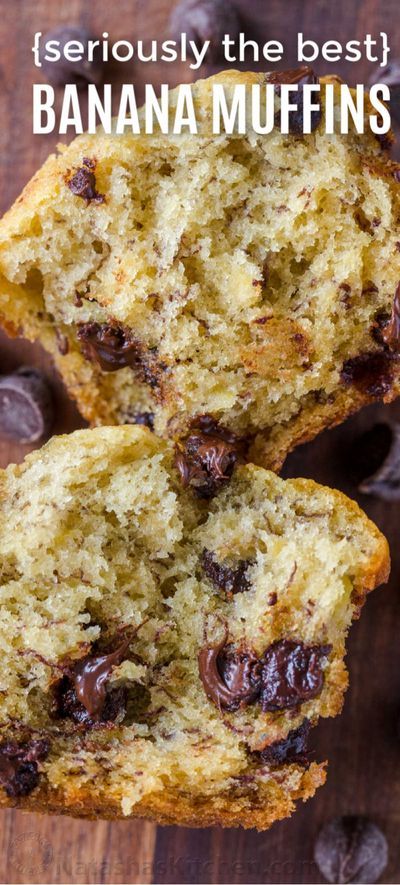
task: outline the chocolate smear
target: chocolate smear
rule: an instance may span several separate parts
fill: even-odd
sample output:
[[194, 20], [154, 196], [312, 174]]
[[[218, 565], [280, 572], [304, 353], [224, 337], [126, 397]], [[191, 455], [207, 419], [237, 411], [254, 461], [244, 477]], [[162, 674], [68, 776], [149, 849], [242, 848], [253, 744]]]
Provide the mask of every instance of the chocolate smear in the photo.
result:
[[388, 858], [388, 847], [386, 838], [380, 829], [369, 819], [359, 816], [344, 816], [332, 819], [321, 830], [316, 841], [314, 849], [314, 858], [323, 876], [331, 883], [376, 883], [387, 866]]
[[192, 420], [190, 432], [186, 439], [178, 443], [176, 447], [175, 465], [179, 472], [183, 485], [190, 486], [198, 497], [206, 499], [213, 497], [219, 490], [231, 477], [237, 462], [243, 459], [245, 443], [233, 432], [219, 424], [210, 414], [203, 414]]
[[263, 712], [287, 709], [297, 706], [319, 695], [323, 687], [324, 677], [322, 662], [331, 651], [331, 646], [309, 646], [293, 640], [279, 640], [271, 645], [264, 653], [261, 659], [260, 682], [260, 701]]
[[39, 776], [38, 762], [42, 761], [48, 754], [50, 747], [48, 740], [33, 740], [19, 744], [14, 741], [8, 741], [0, 744], [0, 783], [9, 797], [14, 798], [25, 796], [32, 792], [39, 783]]
[[251, 586], [249, 579], [247, 577], [247, 571], [252, 564], [250, 560], [239, 560], [235, 567], [231, 567], [217, 561], [214, 552], [204, 549], [202, 553], [201, 560], [202, 567], [206, 575], [215, 587], [224, 591], [229, 599], [233, 594], [240, 592], [245, 592], [249, 590]]
[[126, 698], [125, 689], [121, 686], [112, 687], [108, 692], [107, 684], [113, 668], [121, 664], [125, 657], [133, 637], [131, 633], [113, 652], [93, 654], [88, 655], [73, 666], [65, 666], [65, 674], [55, 687], [55, 715], [61, 718], [71, 718], [78, 724], [90, 727], [97, 722], [107, 722], [122, 718], [125, 711]]
[[286, 738], [274, 742], [262, 750], [257, 756], [264, 763], [272, 767], [287, 764], [298, 764], [304, 766], [308, 765], [307, 747], [308, 739], [311, 728], [309, 720], [305, 719], [299, 728], [290, 730]]
[[46, 377], [39, 369], [28, 367], [22, 367], [14, 373], [0, 377], [0, 433], [12, 439], [22, 443], [31, 443], [39, 441], [49, 434], [54, 420], [54, 410], [52, 393]]
[[88, 206], [90, 202], [101, 203], [105, 202], [105, 197], [97, 191], [95, 173], [96, 161], [89, 158], [83, 158], [82, 165], [67, 181], [68, 186], [73, 194], [80, 197], [86, 201]]
[[198, 656], [199, 672], [207, 697], [221, 710], [234, 711], [255, 701], [258, 693], [258, 677], [257, 672], [258, 660], [252, 653], [244, 650], [234, 651], [232, 646], [225, 646], [226, 638], [216, 646], [201, 649]]

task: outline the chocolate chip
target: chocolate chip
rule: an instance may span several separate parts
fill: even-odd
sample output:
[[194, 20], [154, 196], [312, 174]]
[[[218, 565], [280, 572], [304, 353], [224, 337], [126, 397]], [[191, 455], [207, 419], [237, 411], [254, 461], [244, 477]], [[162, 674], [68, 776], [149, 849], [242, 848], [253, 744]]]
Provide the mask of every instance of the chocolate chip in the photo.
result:
[[141, 380], [153, 388], [161, 387], [163, 373], [167, 368], [165, 364], [156, 360], [156, 351], [146, 350], [143, 344], [134, 337], [131, 330], [116, 324], [101, 324], [94, 322], [90, 322], [79, 325], [77, 336], [81, 344], [83, 355], [90, 361], [97, 362], [101, 369], [106, 372], [113, 372], [123, 368], [129, 367], [135, 370]]
[[307, 749], [308, 738], [311, 728], [310, 723], [306, 718], [299, 728], [290, 731], [285, 739], [276, 741], [266, 747], [257, 755], [262, 762], [272, 767], [287, 764], [297, 764], [305, 766], [308, 764]]
[[357, 447], [364, 451], [366, 447], [375, 441], [375, 463], [364, 476], [359, 486], [359, 490], [364, 494], [368, 494], [389, 502], [400, 501], [400, 422], [393, 422], [393, 424], [378, 424], [360, 439]]
[[393, 367], [390, 355], [384, 352], [376, 351], [374, 352], [365, 352], [344, 362], [341, 372], [341, 380], [346, 385], [352, 384], [360, 391], [373, 399], [383, 397], [391, 390], [393, 383]]
[[[266, 82], [275, 84], [275, 91], [280, 95], [280, 86], [284, 84], [289, 84], [298, 85], [298, 94], [291, 97], [291, 103], [297, 104], [297, 110], [289, 113], [289, 133], [297, 135], [303, 135], [304, 94], [303, 89], [304, 85], [311, 85], [318, 84], [319, 80], [312, 68], [309, 66], [303, 66], [296, 69], [290, 69], [283, 71], [271, 72], [266, 75]], [[320, 109], [311, 112], [311, 131], [314, 131], [318, 126], [321, 120], [322, 115]]]
[[207, 695], [220, 709], [232, 711], [257, 701], [261, 704], [263, 712], [290, 709], [317, 696], [322, 690], [324, 678], [322, 661], [330, 652], [331, 646], [307, 646], [302, 643], [289, 640], [281, 640], [273, 643], [259, 659], [251, 650], [244, 648], [236, 649], [224, 640], [218, 645], [201, 649], [198, 660], [200, 677]]
[[235, 567], [231, 567], [217, 562], [215, 555], [212, 551], [204, 549], [202, 553], [201, 560], [202, 567], [205, 573], [212, 583], [218, 588], [224, 591], [228, 597], [236, 593], [248, 591], [251, 585], [246, 575], [247, 571], [252, 564], [250, 560], [239, 560]]
[[55, 687], [56, 708], [55, 713], [61, 717], [69, 717], [81, 724], [89, 725], [95, 722], [116, 718], [123, 701], [122, 694], [107, 697], [107, 683], [113, 668], [122, 663], [132, 639], [130, 634], [119, 646], [115, 651], [101, 654], [92, 654], [79, 661], [73, 667], [65, 666], [66, 674]]
[[0, 783], [9, 797], [14, 798], [27, 795], [33, 791], [38, 784], [39, 778], [38, 762], [47, 757], [49, 750], [49, 743], [45, 740], [34, 740], [19, 744], [13, 741], [4, 742], [0, 746]]
[[129, 423], [131, 423], [148, 427], [152, 432], [154, 429], [154, 413], [150, 412], [135, 412], [132, 416]]
[[178, 443], [176, 449], [175, 464], [179, 472], [184, 486], [190, 486], [198, 497], [206, 499], [213, 497], [218, 491], [231, 477], [236, 463], [243, 458], [245, 443], [234, 433], [221, 425], [210, 415], [205, 414], [196, 417], [191, 424], [191, 431], [186, 439]]
[[180, 40], [182, 32], [187, 35], [187, 41], [191, 40], [199, 45], [210, 39], [210, 45], [208, 51], [208, 57], [215, 61], [222, 57], [223, 48], [222, 41], [226, 33], [232, 39], [236, 39], [240, 31], [240, 22], [238, 14], [232, 3], [227, 3], [223, 0], [182, 0], [172, 11], [170, 22], [170, 32], [173, 39]]
[[54, 420], [54, 411], [52, 393], [45, 375], [37, 369], [23, 366], [14, 373], [0, 377], [0, 433], [12, 439], [25, 443], [36, 442], [49, 434]]
[[[62, 25], [48, 32], [42, 37], [39, 55], [42, 67], [42, 74], [46, 81], [54, 86], [64, 86], [68, 84], [74, 84], [81, 88], [90, 82], [97, 85], [103, 80], [104, 72], [104, 65], [100, 57], [99, 47], [95, 47], [93, 54], [93, 61], [87, 61], [88, 47], [89, 41], [94, 39], [92, 34], [84, 27], [77, 25]], [[64, 46], [71, 41], [77, 41], [83, 45], [82, 60], [70, 61], [63, 57]], [[50, 41], [58, 41], [61, 57], [57, 61], [46, 60], [45, 44]], [[76, 49], [79, 47], [70, 47]]]
[[382, 337], [384, 344], [386, 344], [391, 351], [395, 353], [400, 353], [400, 282], [396, 288], [391, 315], [387, 323], [382, 330]]
[[106, 690], [106, 694], [100, 714], [96, 717], [91, 715], [82, 702], [78, 699], [73, 680], [66, 675], [55, 685], [54, 696], [54, 706], [53, 711], [56, 718], [69, 718], [78, 725], [83, 726], [87, 729], [92, 728], [99, 724], [113, 722], [121, 722], [125, 716], [127, 705], [127, 690], [123, 685]]
[[263, 712], [287, 709], [294, 707], [319, 695], [323, 687], [324, 677], [322, 666], [322, 661], [330, 652], [331, 646], [309, 646], [293, 640], [279, 640], [271, 645], [264, 653], [260, 661], [260, 701]]
[[137, 341], [133, 338], [130, 331], [120, 326], [90, 322], [79, 326], [77, 335], [82, 347], [82, 351], [86, 359], [97, 362], [103, 371], [112, 372], [125, 367], [135, 368], [138, 364], [139, 356]]
[[373, 85], [377, 83], [389, 86], [390, 90], [390, 110], [393, 120], [400, 124], [400, 60], [394, 60], [384, 67], [377, 67], [369, 79], [369, 85]]
[[235, 650], [223, 640], [219, 645], [212, 647], [206, 647], [200, 650], [198, 660], [200, 677], [207, 695], [221, 710], [234, 711], [255, 701], [259, 691], [258, 660], [250, 651], [242, 650]]
[[376, 883], [387, 865], [388, 859], [388, 848], [386, 839], [383, 833], [372, 821], [360, 816], [345, 816], [334, 818], [322, 828], [315, 843], [314, 858], [321, 872], [330, 883]]
[[74, 195], [80, 197], [85, 200], [87, 204], [92, 202], [99, 203], [104, 203], [105, 197], [97, 191], [95, 171], [96, 167], [96, 161], [89, 158], [83, 158], [81, 167], [79, 167], [71, 177], [67, 178], [67, 183], [69, 188]]

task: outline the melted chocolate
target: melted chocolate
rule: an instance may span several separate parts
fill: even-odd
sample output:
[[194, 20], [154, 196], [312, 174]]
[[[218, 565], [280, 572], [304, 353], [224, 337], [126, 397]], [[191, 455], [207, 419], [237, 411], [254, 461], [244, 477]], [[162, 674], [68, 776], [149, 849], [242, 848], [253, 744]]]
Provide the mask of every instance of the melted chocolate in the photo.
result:
[[13, 798], [27, 795], [34, 790], [39, 781], [38, 762], [47, 757], [49, 750], [49, 744], [47, 740], [34, 740], [21, 744], [11, 741], [6, 742], [0, 745], [0, 784], [5, 790], [8, 796]]
[[277, 85], [288, 84], [296, 84], [300, 85], [313, 84], [319, 83], [318, 78], [312, 68], [308, 64], [295, 69], [289, 69], [282, 71], [269, 72], [266, 77], [266, 81]]
[[120, 686], [106, 690], [106, 695], [103, 707], [99, 716], [95, 717], [91, 716], [83, 704], [79, 701], [72, 681], [68, 676], [64, 676], [57, 685], [55, 691], [55, 714], [57, 718], [66, 718], [70, 719], [78, 725], [88, 728], [92, 728], [97, 725], [110, 723], [121, 722], [125, 717], [127, 706], [127, 691], [124, 686]]
[[126, 692], [123, 686], [116, 686], [107, 691], [107, 683], [113, 668], [123, 662], [132, 638], [130, 634], [114, 652], [89, 655], [82, 660], [77, 662], [73, 668], [67, 665], [65, 675], [57, 684], [55, 688], [55, 715], [64, 718], [70, 718], [79, 725], [90, 727], [99, 722], [110, 722], [123, 718], [126, 707]]
[[290, 731], [285, 739], [279, 740], [274, 742], [262, 750], [258, 755], [261, 761], [272, 767], [287, 764], [299, 764], [304, 766], [308, 764], [307, 749], [308, 738], [311, 727], [309, 720], [305, 719], [300, 727]]
[[129, 635], [115, 651], [107, 654], [93, 656], [89, 656], [75, 666], [72, 679], [78, 701], [83, 705], [92, 718], [97, 719], [103, 710], [106, 699], [106, 685], [113, 668], [122, 663], [132, 638]]
[[217, 562], [215, 555], [212, 551], [204, 549], [201, 558], [201, 564], [206, 575], [216, 587], [226, 592], [228, 597], [236, 593], [248, 591], [251, 586], [246, 573], [251, 564], [250, 560], [242, 560], [233, 568]]
[[141, 380], [153, 388], [159, 387], [161, 382], [161, 376], [167, 367], [164, 363], [155, 361], [155, 350], [146, 350], [143, 344], [133, 337], [131, 330], [115, 324], [101, 324], [94, 322], [80, 324], [77, 335], [82, 347], [82, 352], [86, 359], [97, 363], [104, 372], [113, 372], [123, 368], [129, 367], [137, 371]]
[[207, 695], [221, 710], [232, 711], [249, 704], [256, 700], [258, 692], [257, 658], [250, 652], [242, 651], [233, 651], [230, 646], [225, 646], [225, 639], [219, 645], [212, 647], [204, 647], [199, 653], [198, 660], [200, 677]]
[[344, 384], [348, 385], [352, 384], [361, 392], [372, 398], [379, 398], [384, 396], [391, 390], [393, 382], [393, 371], [392, 360], [389, 353], [376, 351], [374, 352], [366, 352], [347, 360], [343, 365], [341, 373], [341, 379]]
[[112, 372], [122, 368], [129, 367], [133, 368], [137, 367], [139, 360], [138, 344], [128, 331], [119, 326], [94, 323], [81, 324], [78, 331], [78, 338], [82, 344], [82, 350], [86, 359], [97, 362], [103, 371]]
[[221, 425], [210, 415], [204, 414], [193, 420], [190, 434], [183, 442], [178, 444], [175, 459], [175, 464], [179, 472], [184, 486], [191, 486], [198, 497], [207, 499], [213, 497], [222, 485], [226, 483], [231, 477], [236, 463], [243, 456], [244, 445], [237, 435]]
[[384, 343], [388, 346], [390, 350], [396, 353], [400, 353], [400, 282], [396, 289], [391, 316], [387, 324], [382, 331], [382, 338]]
[[200, 677], [207, 695], [220, 709], [231, 711], [258, 701], [262, 708], [263, 712], [290, 709], [317, 696], [322, 690], [324, 678], [322, 661], [330, 652], [331, 646], [307, 646], [302, 643], [291, 640], [281, 640], [274, 643], [265, 651], [261, 658], [257, 658], [251, 650], [245, 649], [236, 650], [224, 640], [218, 645], [201, 649], [198, 660]]
[[82, 165], [67, 182], [69, 188], [73, 194], [82, 198], [89, 204], [90, 202], [103, 203], [105, 199], [103, 194], [98, 193], [96, 186], [96, 179], [94, 171], [96, 167], [96, 162], [88, 158], [83, 158]]
[[317, 696], [322, 690], [324, 678], [322, 666], [322, 659], [326, 657], [331, 650], [331, 646], [307, 646], [300, 642], [292, 640], [281, 640], [272, 644], [264, 653], [261, 659], [260, 682], [261, 680], [260, 701], [263, 712], [287, 709], [294, 707]]
[[[302, 86], [310, 84], [318, 84], [319, 80], [313, 70], [310, 66], [302, 66], [300, 68], [274, 72], [267, 74], [266, 81], [274, 84], [276, 93], [280, 91], [280, 86], [284, 84], [295, 85], [299, 86], [297, 97], [293, 96], [291, 100], [294, 104], [297, 100], [297, 110], [289, 113], [289, 133], [297, 135], [303, 135], [303, 104], [304, 100]], [[311, 130], [314, 131], [318, 126], [321, 120], [321, 110], [311, 111]]]

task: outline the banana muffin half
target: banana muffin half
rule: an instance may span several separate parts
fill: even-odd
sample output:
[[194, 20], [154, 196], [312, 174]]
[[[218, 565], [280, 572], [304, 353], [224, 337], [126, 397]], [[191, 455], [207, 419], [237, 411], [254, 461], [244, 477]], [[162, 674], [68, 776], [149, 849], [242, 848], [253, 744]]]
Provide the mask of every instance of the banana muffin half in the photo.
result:
[[346, 687], [345, 640], [352, 618], [357, 617], [367, 592], [388, 578], [389, 558], [386, 540], [352, 500], [308, 480], [283, 480], [259, 466], [232, 464], [232, 451], [204, 441], [198, 460], [208, 446], [208, 481], [193, 469], [193, 451], [177, 450], [145, 428], [128, 426], [87, 430], [52, 439], [43, 449], [0, 472], [0, 627], [2, 654], [0, 705], [0, 804], [87, 817], [143, 816], [165, 823], [239, 825], [264, 829], [294, 810], [296, 801], [312, 796], [325, 779], [325, 764], [309, 760], [306, 740], [319, 718], [339, 713]]
[[[275, 83], [277, 104], [281, 82], [318, 82], [310, 68], [272, 75], [228, 71], [194, 84], [193, 93], [200, 134], [83, 135], [50, 157], [0, 223], [0, 316], [7, 331], [39, 340], [54, 355], [58, 368], [84, 416], [93, 424], [146, 423], [160, 435], [183, 438], [199, 415], [207, 412], [245, 440], [252, 460], [277, 470], [292, 447], [340, 420], [366, 402], [391, 399], [399, 393], [400, 231], [400, 167], [389, 160], [385, 145], [366, 127], [366, 134], [324, 134], [325, 86], [331, 82], [339, 102], [337, 78], [321, 80], [321, 114], [313, 114], [311, 135], [300, 135], [296, 116], [288, 136], [276, 129], [269, 135], [211, 134], [212, 90], [215, 84], [225, 84], [228, 100], [233, 86], [262, 87], [270, 80]], [[171, 95], [171, 115], [177, 100], [177, 91]], [[366, 115], [372, 110], [366, 97]]]

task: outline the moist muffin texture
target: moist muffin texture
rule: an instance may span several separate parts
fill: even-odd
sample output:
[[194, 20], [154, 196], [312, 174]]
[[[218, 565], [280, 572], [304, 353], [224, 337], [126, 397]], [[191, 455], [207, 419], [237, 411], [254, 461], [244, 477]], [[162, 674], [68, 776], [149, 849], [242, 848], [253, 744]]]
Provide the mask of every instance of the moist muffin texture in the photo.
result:
[[3, 660], [0, 699], [0, 803], [90, 817], [147, 816], [159, 821], [199, 825], [218, 823], [263, 829], [293, 811], [296, 800], [308, 798], [325, 779], [325, 765], [307, 759], [307, 732], [322, 718], [339, 713], [346, 687], [345, 639], [351, 620], [358, 615], [366, 593], [388, 577], [389, 561], [387, 542], [354, 502], [309, 480], [284, 480], [256, 465], [236, 466], [232, 476], [211, 500], [200, 500], [191, 487], [183, 488], [172, 445], [140, 427], [113, 427], [82, 431], [52, 439], [44, 448], [0, 473], [0, 629]]
[[8, 332], [38, 339], [54, 354], [58, 367], [84, 416], [94, 424], [134, 423], [144, 411], [160, 436], [184, 436], [193, 417], [206, 411], [251, 442], [251, 459], [277, 469], [290, 449], [375, 398], [388, 401], [398, 394], [399, 326], [394, 301], [400, 277], [400, 166], [390, 162], [375, 135], [324, 135], [323, 119], [309, 136], [281, 135], [277, 129], [269, 136], [210, 136], [212, 84], [263, 86], [267, 75], [230, 72], [195, 83], [194, 92], [200, 135], [82, 136], [50, 157], [0, 224], [0, 315]]
[[251, 459], [276, 470], [292, 447], [374, 399], [390, 400], [399, 393], [399, 324], [394, 303], [400, 276], [400, 167], [392, 162], [372, 133], [327, 136], [323, 132], [323, 118], [310, 135], [272, 133], [268, 136], [210, 135], [212, 84], [263, 86], [267, 75], [229, 71], [195, 84], [194, 95], [200, 135], [82, 136], [50, 157], [0, 224], [0, 315], [8, 332], [39, 339], [51, 353], [83, 415], [94, 424], [133, 423], [145, 413], [160, 436], [183, 437], [193, 418], [205, 411], [250, 442]]

